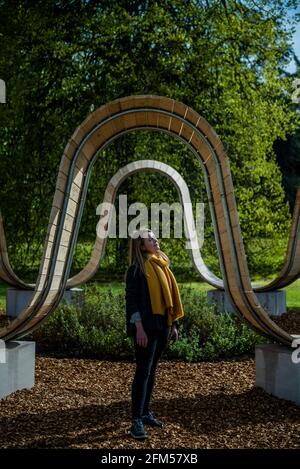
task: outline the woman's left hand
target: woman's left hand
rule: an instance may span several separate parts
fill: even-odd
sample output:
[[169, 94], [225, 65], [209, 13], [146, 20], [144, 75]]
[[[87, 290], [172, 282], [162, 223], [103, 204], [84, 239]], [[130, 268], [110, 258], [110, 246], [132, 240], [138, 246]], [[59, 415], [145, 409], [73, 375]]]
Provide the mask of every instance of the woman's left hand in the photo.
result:
[[173, 324], [171, 328], [170, 338], [174, 340], [175, 341], [179, 340], [178, 339], [178, 330], [176, 326], [176, 324]]

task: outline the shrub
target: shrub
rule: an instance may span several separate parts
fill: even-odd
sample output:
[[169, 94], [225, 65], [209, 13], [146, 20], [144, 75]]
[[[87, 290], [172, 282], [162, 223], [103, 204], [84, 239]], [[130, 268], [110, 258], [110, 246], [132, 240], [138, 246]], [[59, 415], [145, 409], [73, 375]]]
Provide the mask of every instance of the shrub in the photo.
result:
[[197, 292], [187, 288], [183, 288], [181, 294], [186, 315], [182, 322], [180, 333], [181, 339], [170, 344], [168, 352], [168, 356], [174, 358], [182, 358], [188, 361], [211, 360], [222, 358], [226, 358], [239, 355], [253, 353], [256, 344], [266, 342], [261, 336], [250, 329], [247, 325], [243, 323], [234, 315], [228, 312], [220, 313], [214, 305], [207, 303], [205, 293], [201, 292]]
[[33, 333], [33, 339], [37, 341], [39, 344], [60, 350], [66, 350], [77, 349], [80, 339], [85, 331], [85, 326], [80, 323], [80, 312], [79, 308], [65, 303], [64, 301], [60, 306], [49, 318], [45, 324], [35, 331]]
[[[110, 288], [106, 290], [95, 285], [86, 288], [86, 300], [84, 306], [80, 307], [63, 303], [42, 327], [34, 332], [33, 339], [41, 345], [55, 350], [108, 359], [133, 358], [133, 348], [132, 339], [126, 336], [125, 313], [125, 296], [124, 291], [116, 292]], [[219, 313], [214, 305], [208, 304], [204, 293], [196, 291], [189, 287], [181, 287], [181, 294], [185, 315], [180, 326], [180, 340], [176, 342], [170, 342], [166, 352], [166, 357], [181, 359], [189, 361], [212, 360], [254, 352], [254, 345], [264, 340], [239, 321], [236, 317], [228, 313]]]
[[124, 294], [116, 294], [110, 289], [101, 291], [92, 286], [86, 297], [85, 305], [81, 308], [80, 307], [64, 303], [52, 314], [46, 324], [34, 332], [33, 338], [43, 347], [53, 350], [66, 351], [88, 356], [92, 356], [112, 359], [125, 357], [130, 355], [132, 348], [130, 339], [126, 337], [125, 324], [125, 301]]

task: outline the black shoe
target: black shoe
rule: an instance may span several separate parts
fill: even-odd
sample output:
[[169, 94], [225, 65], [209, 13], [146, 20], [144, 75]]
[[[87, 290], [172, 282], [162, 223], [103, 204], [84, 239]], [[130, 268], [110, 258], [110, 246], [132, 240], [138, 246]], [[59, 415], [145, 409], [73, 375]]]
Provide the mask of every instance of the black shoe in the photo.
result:
[[149, 411], [147, 415], [142, 416], [142, 420], [143, 424], [148, 425], [152, 427], [162, 427], [164, 423], [156, 419], [153, 413], [154, 412]]
[[138, 439], [144, 439], [148, 437], [147, 433], [145, 433], [143, 424], [142, 419], [133, 419], [131, 428], [129, 432], [129, 433], [133, 438]]

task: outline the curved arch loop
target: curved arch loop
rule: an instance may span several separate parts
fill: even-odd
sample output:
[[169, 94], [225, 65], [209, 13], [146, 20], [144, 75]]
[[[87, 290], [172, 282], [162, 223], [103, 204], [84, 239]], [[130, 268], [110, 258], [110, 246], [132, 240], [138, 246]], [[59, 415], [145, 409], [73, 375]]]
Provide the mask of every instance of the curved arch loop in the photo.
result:
[[102, 150], [112, 141], [125, 133], [140, 129], [150, 129], [166, 132], [179, 138], [187, 144], [200, 161], [204, 171], [211, 212], [224, 282], [224, 287], [230, 298], [238, 315], [245, 319], [249, 326], [261, 333], [279, 342], [290, 345], [294, 337], [283, 330], [272, 321], [259, 303], [252, 289], [242, 239], [229, 163], [220, 139], [205, 119], [184, 104], [165, 97], [153, 96], [132, 96], [114, 101], [101, 107], [88, 117], [77, 129], [69, 141], [61, 160], [44, 249], [43, 255], [34, 295], [27, 308], [5, 328], [0, 330], [0, 337], [5, 340], [23, 337], [43, 323], [59, 303], [67, 283], [83, 210], [90, 175], [98, 154]]
[[[142, 170], [152, 170], [168, 177], [175, 186], [183, 208], [183, 213], [186, 230], [186, 237], [190, 246], [189, 251], [191, 259], [196, 270], [203, 281], [220, 290], [224, 290], [224, 282], [209, 269], [203, 260], [197, 237], [193, 237], [196, 231], [193, 214], [192, 212], [188, 213], [192, 204], [189, 189], [183, 177], [173, 168], [169, 165], [155, 160], [138, 160], [124, 166], [118, 170], [108, 183], [103, 199], [103, 203], [110, 199], [109, 193], [112, 195], [112, 203], [114, 203], [117, 192], [120, 186], [125, 179], [131, 175]], [[259, 292], [275, 290], [277, 288], [282, 288], [294, 282], [300, 275], [300, 189], [298, 189], [295, 205], [292, 225], [284, 264], [281, 271], [276, 278], [269, 283], [263, 286], [258, 286], [251, 284], [254, 292]], [[106, 239], [96, 238], [90, 260], [84, 268], [67, 282], [67, 288], [73, 288], [90, 280], [95, 275], [104, 256], [105, 252]], [[108, 213], [108, 219], [111, 220], [112, 214]], [[100, 220], [99, 224], [105, 225]], [[104, 231], [104, 225], [100, 228]]]
[[[286, 287], [296, 281], [300, 276], [300, 188], [298, 188], [295, 203], [291, 227], [285, 259], [281, 270], [277, 277], [270, 282], [262, 286], [255, 283], [251, 284], [254, 292], [266, 292]], [[6, 244], [6, 240], [1, 211], [0, 212], [0, 279], [6, 283], [17, 288], [31, 290], [35, 290], [35, 284], [29, 284], [25, 282], [17, 276], [10, 264]], [[67, 281], [67, 289], [75, 287], [90, 280], [95, 274], [104, 255], [106, 242], [96, 237], [91, 257], [86, 266], [78, 273]], [[161, 168], [157, 169], [157, 160], [139, 160], [134, 162], [141, 170], [146, 168], [156, 170], [171, 178], [176, 187], [177, 191], [182, 203], [191, 203], [188, 187], [180, 174], [170, 166], [161, 162]], [[215, 275], [206, 265], [201, 255], [199, 247], [194, 242], [194, 248], [190, 249], [192, 261], [201, 278], [216, 289], [224, 290], [224, 284], [223, 280]], [[116, 185], [116, 191], [124, 179], [138, 170], [136, 169], [131, 169], [132, 162], [119, 170], [112, 178], [108, 184], [107, 188], [114, 184]], [[106, 202], [106, 189], [103, 202]], [[188, 234], [190, 238], [190, 231], [194, 229], [191, 226]], [[128, 174], [125, 178], [124, 174], [124, 170]], [[176, 172], [176, 178], [171, 176]]]
[[[205, 264], [202, 258], [198, 242], [198, 238], [195, 236], [196, 230], [193, 215], [191, 208], [192, 204], [189, 189], [183, 177], [173, 168], [169, 165], [155, 160], [139, 160], [130, 163], [119, 169], [110, 180], [105, 191], [102, 204], [107, 204], [107, 213], [106, 217], [99, 220], [98, 228], [104, 233], [109, 233], [110, 225], [112, 221], [114, 204], [117, 192], [123, 182], [130, 176], [141, 171], [154, 171], [168, 177], [175, 186], [179, 196], [183, 209], [184, 225], [186, 228], [186, 238], [190, 248], [189, 250], [192, 261], [196, 269], [199, 273], [202, 279], [212, 284], [223, 282], [210, 271]], [[69, 288], [85, 283], [95, 275], [105, 252], [106, 238], [97, 236], [90, 260], [83, 270], [70, 279], [67, 284]], [[108, 225], [105, 230], [106, 223]]]
[[0, 279], [10, 285], [20, 288], [30, 290], [34, 290], [34, 285], [28, 284], [18, 277], [13, 270], [10, 264], [7, 249], [6, 239], [3, 224], [3, 220], [1, 210], [0, 212]]

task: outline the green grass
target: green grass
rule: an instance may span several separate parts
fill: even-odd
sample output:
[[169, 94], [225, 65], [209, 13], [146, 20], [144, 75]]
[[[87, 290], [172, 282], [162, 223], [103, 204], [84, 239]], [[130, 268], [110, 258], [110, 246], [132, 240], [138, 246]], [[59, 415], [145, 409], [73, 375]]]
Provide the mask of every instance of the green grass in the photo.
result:
[[296, 280], [293, 284], [286, 288], [287, 302], [287, 307], [290, 308], [300, 308], [300, 279]]
[[[286, 294], [287, 308], [300, 308], [300, 278], [291, 285], [286, 288]], [[214, 288], [209, 285], [205, 283], [200, 283], [193, 282], [189, 283], [185, 283], [184, 285], [194, 288], [199, 291], [205, 292]], [[260, 281], [255, 279], [255, 284], [263, 285], [270, 282], [272, 279], [264, 279]]]
[[[287, 288], [286, 287], [287, 299], [287, 308], [300, 308], [300, 279], [299, 279]], [[114, 293], [119, 293], [124, 291], [125, 285], [124, 283], [116, 282], [110, 283], [98, 283], [96, 287], [97, 289], [100, 288], [104, 290], [112, 289]], [[179, 281], [179, 286], [183, 285], [187, 287], [190, 287], [200, 292], [206, 292], [214, 288], [206, 283], [194, 282], [188, 282], [180, 283]], [[3, 283], [0, 283], [0, 308], [6, 309], [5, 308], [6, 301], [5, 297], [7, 285]], [[267, 283], [271, 281], [271, 279], [265, 279], [260, 282], [257, 280], [254, 282], [258, 284], [263, 284]], [[88, 289], [93, 288], [93, 284], [89, 284], [84, 287]]]
[[6, 302], [6, 291], [7, 285], [2, 283], [0, 283], [0, 308], [5, 308]]

